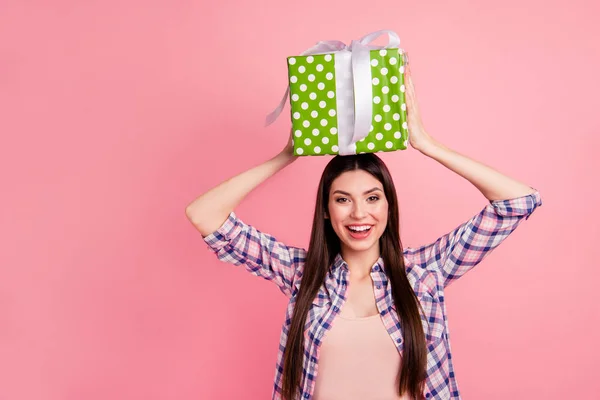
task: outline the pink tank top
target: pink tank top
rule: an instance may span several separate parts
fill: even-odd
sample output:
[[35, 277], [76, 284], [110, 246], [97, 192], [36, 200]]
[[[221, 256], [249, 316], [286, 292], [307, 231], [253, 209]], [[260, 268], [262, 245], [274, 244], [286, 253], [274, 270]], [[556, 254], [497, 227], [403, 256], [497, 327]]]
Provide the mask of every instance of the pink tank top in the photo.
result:
[[385, 328], [379, 314], [362, 318], [348, 317], [343, 308], [334, 320], [331, 328], [325, 335], [319, 350], [319, 359], [317, 367], [315, 388], [313, 396], [314, 400], [362, 400], [366, 399], [379, 400], [410, 400], [406, 394], [401, 397], [397, 396], [397, 375], [399, 371], [401, 359], [396, 347]]

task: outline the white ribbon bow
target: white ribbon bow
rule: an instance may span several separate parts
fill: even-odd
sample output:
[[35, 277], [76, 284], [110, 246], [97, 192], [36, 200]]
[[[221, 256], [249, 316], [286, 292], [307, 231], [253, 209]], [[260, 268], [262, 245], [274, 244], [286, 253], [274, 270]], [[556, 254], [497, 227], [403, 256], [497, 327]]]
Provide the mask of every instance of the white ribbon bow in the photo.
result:
[[[394, 31], [388, 30], [380, 30], [366, 35], [358, 41], [353, 40], [349, 46], [340, 41], [322, 41], [300, 54], [302, 56], [333, 53], [334, 54], [349, 50], [352, 54], [352, 68], [354, 99], [354, 125], [338, 131], [339, 155], [356, 154], [356, 143], [368, 135], [370, 130], [372, 119], [372, 85], [370, 55], [371, 50], [400, 47], [400, 39]], [[281, 113], [288, 97], [290, 88], [289, 83], [283, 97], [276, 109], [266, 117], [265, 126], [272, 124]], [[389, 42], [384, 46], [369, 45], [371, 42], [387, 32]]]

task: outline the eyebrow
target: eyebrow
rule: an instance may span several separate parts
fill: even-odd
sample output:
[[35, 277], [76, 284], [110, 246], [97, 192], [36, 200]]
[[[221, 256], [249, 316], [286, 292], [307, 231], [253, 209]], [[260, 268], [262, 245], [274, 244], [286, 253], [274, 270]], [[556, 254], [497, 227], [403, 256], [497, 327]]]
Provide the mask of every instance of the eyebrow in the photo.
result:
[[[375, 191], [382, 191], [380, 188], [376, 187], [373, 188], [364, 192], [363, 195], [365, 195], [371, 193]], [[338, 193], [343, 194], [349, 196], [351, 196], [351, 194], [347, 192], [341, 190], [337, 190], [332, 193], [334, 194]]]

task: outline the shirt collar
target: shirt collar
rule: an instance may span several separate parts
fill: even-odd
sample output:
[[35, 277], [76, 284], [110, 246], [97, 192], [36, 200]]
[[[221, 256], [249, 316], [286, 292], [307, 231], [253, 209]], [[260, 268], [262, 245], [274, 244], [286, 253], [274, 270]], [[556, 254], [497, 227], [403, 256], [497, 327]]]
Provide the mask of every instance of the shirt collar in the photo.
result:
[[[347, 270], [348, 270], [348, 266], [347, 264], [343, 259], [339, 251], [335, 258], [333, 263], [332, 266], [333, 271], [337, 271], [336, 270], [341, 268]], [[384, 265], [383, 258], [380, 256], [376, 262], [372, 265], [371, 272], [384, 272]]]

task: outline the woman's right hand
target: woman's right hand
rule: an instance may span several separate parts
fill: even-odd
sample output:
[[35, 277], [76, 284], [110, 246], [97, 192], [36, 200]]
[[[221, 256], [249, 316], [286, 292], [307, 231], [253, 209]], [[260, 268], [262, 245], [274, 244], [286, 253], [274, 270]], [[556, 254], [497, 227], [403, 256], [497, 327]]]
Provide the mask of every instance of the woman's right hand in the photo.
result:
[[290, 132], [287, 144], [283, 150], [280, 152], [285, 155], [296, 158], [297, 156], [294, 155], [293, 142], [293, 128], [290, 128]]

